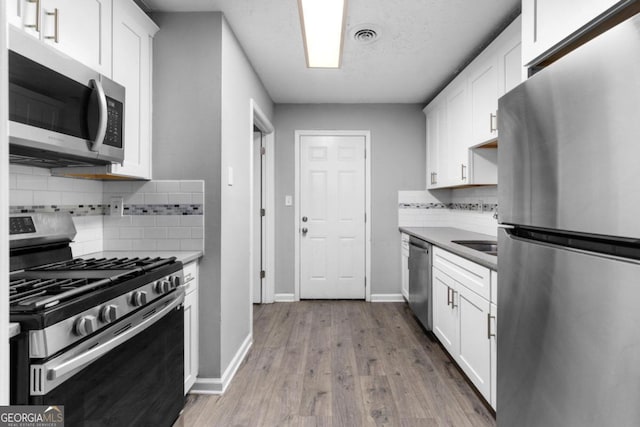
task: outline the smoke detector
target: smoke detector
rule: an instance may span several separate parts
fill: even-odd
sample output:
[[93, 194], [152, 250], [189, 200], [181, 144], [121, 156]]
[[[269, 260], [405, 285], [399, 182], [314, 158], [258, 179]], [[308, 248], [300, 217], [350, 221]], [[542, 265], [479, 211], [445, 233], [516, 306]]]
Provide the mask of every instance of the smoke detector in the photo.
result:
[[380, 31], [378, 27], [372, 24], [363, 24], [355, 27], [350, 31], [351, 36], [354, 40], [360, 44], [369, 44], [375, 42], [380, 36]]

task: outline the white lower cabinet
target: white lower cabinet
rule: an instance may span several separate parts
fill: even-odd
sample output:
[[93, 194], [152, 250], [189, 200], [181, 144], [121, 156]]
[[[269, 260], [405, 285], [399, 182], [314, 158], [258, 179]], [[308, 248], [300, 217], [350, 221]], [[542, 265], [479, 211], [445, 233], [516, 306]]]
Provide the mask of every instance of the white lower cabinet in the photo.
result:
[[184, 304], [184, 392], [186, 395], [196, 381], [199, 363], [198, 358], [198, 341], [199, 337], [198, 318], [198, 265], [197, 261], [193, 261], [184, 266], [184, 285], [186, 293]]
[[409, 260], [409, 237], [406, 233], [401, 233], [401, 291], [404, 298], [408, 301], [409, 295], [409, 268], [408, 264]]
[[459, 308], [459, 342], [458, 361], [464, 371], [476, 387], [486, 399], [490, 401], [491, 387], [491, 348], [491, 341], [488, 335], [488, 326], [490, 311], [490, 302], [471, 291], [461, 286], [457, 296]]
[[432, 271], [433, 312], [433, 331], [445, 348], [453, 355], [458, 355], [459, 341], [458, 312], [454, 297], [457, 287], [456, 282], [446, 274], [435, 268]]
[[[487, 279], [497, 279], [495, 272], [438, 248], [433, 249], [434, 262], [432, 271], [433, 293], [433, 332], [445, 348], [488, 402], [495, 410], [496, 380], [496, 349], [497, 305], [491, 302], [492, 296], [487, 291], [497, 289], [493, 286], [480, 287], [477, 285]], [[460, 260], [461, 266], [453, 263], [456, 259]]]

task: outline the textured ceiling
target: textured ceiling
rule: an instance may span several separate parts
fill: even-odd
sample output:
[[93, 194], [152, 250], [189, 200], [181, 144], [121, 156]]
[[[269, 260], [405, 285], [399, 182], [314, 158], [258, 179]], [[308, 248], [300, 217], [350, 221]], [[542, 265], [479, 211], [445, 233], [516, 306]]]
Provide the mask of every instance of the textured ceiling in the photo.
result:
[[[349, 0], [345, 41], [341, 69], [306, 69], [297, 4], [297, 0], [137, 0], [149, 11], [222, 11], [275, 103], [424, 103], [435, 95], [473, 55], [518, 14], [521, 0]], [[352, 31], [363, 24], [371, 24], [381, 35], [376, 41], [365, 45], [352, 39]]]

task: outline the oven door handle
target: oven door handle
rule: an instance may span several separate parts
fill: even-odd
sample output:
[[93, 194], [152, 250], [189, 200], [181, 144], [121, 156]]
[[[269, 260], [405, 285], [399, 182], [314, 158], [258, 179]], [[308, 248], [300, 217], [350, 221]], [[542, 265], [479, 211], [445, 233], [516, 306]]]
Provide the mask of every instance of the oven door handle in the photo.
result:
[[174, 309], [183, 303], [184, 296], [180, 295], [167, 304], [158, 311], [141, 322], [117, 335], [113, 338], [79, 355], [56, 366], [47, 369], [47, 379], [51, 381], [58, 379], [66, 375], [81, 369], [107, 353], [126, 341], [148, 328]]

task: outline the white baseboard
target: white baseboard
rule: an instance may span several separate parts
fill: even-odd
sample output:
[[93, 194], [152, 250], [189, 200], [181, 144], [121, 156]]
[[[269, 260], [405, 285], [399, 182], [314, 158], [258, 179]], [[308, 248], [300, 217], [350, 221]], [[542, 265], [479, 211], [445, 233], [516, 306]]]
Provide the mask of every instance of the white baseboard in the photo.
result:
[[246, 338], [236, 353], [232, 360], [223, 374], [221, 378], [209, 378], [197, 377], [194, 385], [189, 392], [195, 394], [223, 394], [227, 388], [247, 354], [251, 347], [253, 342], [251, 332]]
[[295, 297], [293, 293], [276, 293], [274, 297], [274, 301], [277, 302], [293, 302], [295, 301]]
[[404, 302], [405, 300], [402, 294], [398, 293], [399, 294], [371, 294], [371, 298], [370, 302]]

